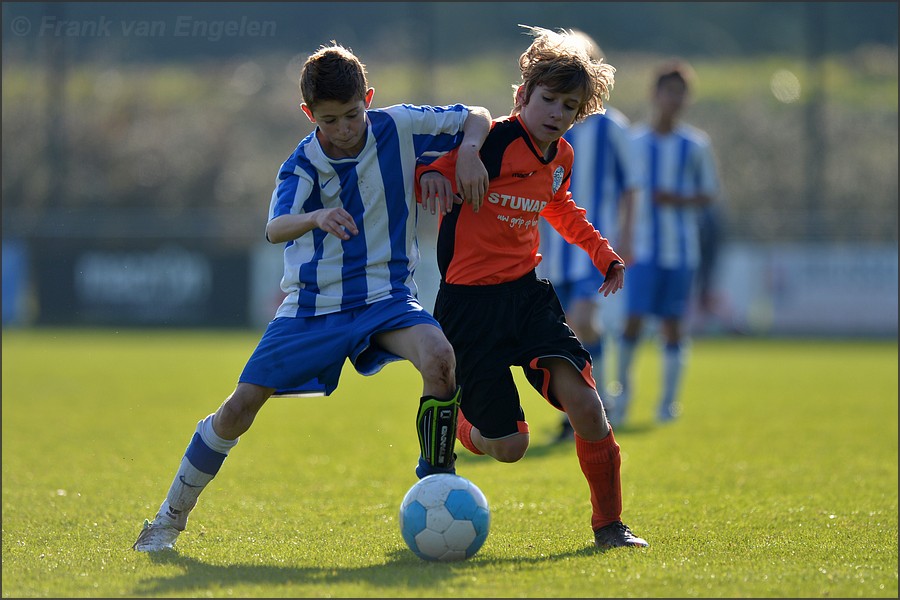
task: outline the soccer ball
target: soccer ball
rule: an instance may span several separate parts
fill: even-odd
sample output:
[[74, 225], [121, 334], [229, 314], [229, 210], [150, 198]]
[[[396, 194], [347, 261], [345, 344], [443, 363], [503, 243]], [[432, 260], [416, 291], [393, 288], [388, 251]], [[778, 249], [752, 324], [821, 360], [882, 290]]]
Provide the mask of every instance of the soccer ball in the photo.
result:
[[466, 560], [476, 554], [486, 540], [490, 525], [490, 513], [487, 500], [479, 488], [469, 480], [454, 474], [433, 474], [421, 479], [408, 490], [400, 506], [399, 521], [402, 537], [411, 551], [424, 560], [446, 562]]

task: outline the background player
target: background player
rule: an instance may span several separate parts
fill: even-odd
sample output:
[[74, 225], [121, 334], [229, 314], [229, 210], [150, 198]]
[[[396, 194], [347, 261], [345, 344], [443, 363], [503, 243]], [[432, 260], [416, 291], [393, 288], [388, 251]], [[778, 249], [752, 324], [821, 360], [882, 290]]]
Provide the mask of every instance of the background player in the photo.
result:
[[689, 63], [676, 59], [664, 63], [657, 70], [652, 93], [653, 114], [650, 122], [635, 125], [632, 129], [636, 155], [643, 174], [635, 208], [633, 243], [633, 261], [629, 266], [629, 287], [626, 294], [628, 314], [620, 345], [619, 378], [622, 388], [617, 404], [617, 418], [624, 421], [634, 392], [631, 374], [635, 353], [645, 318], [655, 317], [661, 320], [663, 370], [662, 391], [657, 410], [657, 419], [662, 422], [670, 421], [680, 414], [678, 394], [687, 351], [684, 324], [700, 259], [698, 220], [701, 210], [716, 200], [719, 192], [719, 179], [710, 141], [706, 133], [693, 126], [680, 122], [680, 117], [687, 104], [695, 75]]
[[[606, 237], [628, 266], [630, 261], [632, 205], [638, 176], [631, 150], [628, 118], [620, 111], [606, 104], [604, 113], [596, 113], [575, 124], [564, 136], [574, 149], [574, 161], [570, 190], [579, 205], [586, 210], [585, 217]], [[545, 220], [541, 220], [540, 227], [542, 261], [537, 269], [538, 275], [549, 279], [553, 283], [565, 312], [567, 322], [593, 358], [593, 376], [603, 397], [609, 420], [616, 424], [615, 404], [618, 387], [607, 366], [609, 343], [621, 335], [624, 312], [624, 295], [611, 295], [601, 299], [597, 291], [603, 280], [587, 254], [569, 244]], [[563, 414], [555, 441], [572, 440], [574, 432], [567, 415]], [[575, 32], [590, 47], [593, 60], [604, 60], [604, 55], [594, 40], [582, 32]]]

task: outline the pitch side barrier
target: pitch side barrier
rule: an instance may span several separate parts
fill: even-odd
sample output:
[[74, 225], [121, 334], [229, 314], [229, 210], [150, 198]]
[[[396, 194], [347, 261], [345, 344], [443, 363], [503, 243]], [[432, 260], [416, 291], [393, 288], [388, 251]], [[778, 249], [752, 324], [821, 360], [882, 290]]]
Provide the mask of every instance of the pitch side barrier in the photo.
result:
[[217, 327], [248, 327], [250, 262], [247, 250], [236, 248], [218, 248], [208, 243], [172, 240], [64, 239], [30, 244], [27, 250], [31, 264], [29, 284], [34, 323], [39, 325], [92, 326]]

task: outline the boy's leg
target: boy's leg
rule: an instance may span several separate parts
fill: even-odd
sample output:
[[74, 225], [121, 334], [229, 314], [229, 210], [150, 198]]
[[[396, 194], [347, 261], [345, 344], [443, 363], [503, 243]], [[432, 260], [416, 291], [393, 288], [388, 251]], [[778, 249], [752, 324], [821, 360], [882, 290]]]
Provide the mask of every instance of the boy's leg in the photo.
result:
[[666, 343], [663, 350], [663, 392], [659, 406], [657, 416], [659, 421], [664, 422], [670, 421], [678, 417], [680, 413], [680, 407], [676, 401], [684, 365], [684, 351], [680, 343], [670, 344]]
[[386, 364], [398, 359], [409, 360], [421, 374], [423, 383], [423, 395], [420, 400], [416, 418], [416, 427], [420, 450], [416, 473], [419, 478], [436, 473], [455, 473], [455, 435], [460, 394], [455, 377], [455, 357], [453, 348], [443, 332], [439, 323], [413, 297], [374, 303], [361, 312], [352, 324], [360, 332], [350, 358], [357, 371], [364, 375], [374, 375]]
[[237, 444], [238, 439], [226, 440], [216, 434], [212, 425], [214, 413], [199, 422], [166, 497], [152, 522], [145, 522], [144, 528], [133, 546], [135, 550], [152, 552], [172, 547], [180, 532], [185, 530], [189, 513], [194, 507], [200, 494], [217, 473], [231, 449]]
[[610, 421], [620, 426], [626, 419], [633, 391], [632, 386], [632, 365], [639, 338], [623, 335], [619, 340], [618, 367], [618, 378], [621, 388], [615, 403], [608, 412]]
[[[568, 307], [565, 311], [567, 321], [570, 327], [592, 358], [593, 364], [592, 370], [597, 389], [602, 393], [604, 376], [603, 361], [603, 330], [598, 315], [597, 288], [603, 283], [592, 278], [587, 278], [563, 287], [563, 291], [557, 290], [561, 304]], [[564, 412], [560, 420], [560, 429], [554, 441], [559, 442], [570, 441], [574, 439], [574, 430], [568, 416]]]
[[575, 434], [576, 452], [583, 473], [589, 485], [592, 510], [591, 524], [595, 535], [595, 545], [602, 548], [630, 546], [637, 547], [645, 547], [649, 545], [645, 540], [634, 535], [621, 521], [622, 505], [621, 480], [620, 475], [621, 463], [620, 448], [614, 438], [611, 426], [608, 435], [599, 441], [589, 441]]
[[461, 388], [457, 387], [453, 397], [447, 400], [442, 400], [433, 396], [425, 396], [421, 398], [416, 420], [417, 431], [420, 448], [420, 456], [415, 474], [420, 478], [437, 473], [455, 473], [455, 455], [454, 451], [457, 427], [457, 419]]
[[676, 403], [678, 391], [684, 366], [685, 350], [682, 321], [689, 305], [692, 287], [695, 280], [694, 271], [689, 269], [664, 271], [665, 291], [665, 300], [661, 309], [663, 338], [665, 343], [662, 352], [663, 361], [662, 394], [657, 413], [658, 420], [662, 422], [670, 421], [679, 415], [681, 409]]
[[553, 397], [557, 398], [570, 416], [575, 432], [576, 453], [580, 467], [589, 485], [592, 510], [591, 525], [595, 535], [595, 544], [599, 547], [648, 546], [646, 541], [633, 535], [621, 521], [622, 497], [620, 473], [621, 465], [620, 447], [615, 440], [612, 427], [605, 418], [603, 404], [595, 390], [588, 385], [582, 373], [573, 368], [572, 364], [557, 359], [547, 362], [550, 378], [549, 389]]
[[484, 452], [479, 449], [475, 444], [472, 438], [473, 425], [467, 420], [461, 408], [458, 410], [457, 425], [457, 438], [464, 447], [474, 454], [479, 455], [484, 455]]
[[[593, 363], [592, 371], [598, 393], [601, 393], [604, 388], [603, 381], [606, 379], [602, 376], [604, 371], [603, 364], [603, 336], [599, 335], [592, 343], [583, 343], [585, 348], [591, 355]], [[561, 429], [555, 440], [557, 443], [574, 439], [574, 430], [567, 414], [563, 412], [561, 423]], [[611, 409], [607, 404], [607, 412]]]

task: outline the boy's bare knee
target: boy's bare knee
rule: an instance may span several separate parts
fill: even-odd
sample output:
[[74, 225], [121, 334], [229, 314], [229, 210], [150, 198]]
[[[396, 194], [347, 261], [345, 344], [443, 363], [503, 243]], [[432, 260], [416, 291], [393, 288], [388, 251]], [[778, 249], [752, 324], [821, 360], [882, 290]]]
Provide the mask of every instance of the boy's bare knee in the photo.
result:
[[494, 459], [500, 462], [509, 463], [517, 462], [525, 456], [529, 443], [529, 436], [526, 434], [518, 434], [510, 437], [497, 440], [485, 440], [489, 444], [488, 452]]
[[265, 394], [251, 387], [246, 387], [239, 383], [238, 388], [232, 393], [220, 407], [216, 413], [213, 424], [215, 432], [226, 439], [233, 439], [244, 433], [250, 426], [267, 398]]
[[449, 390], [451, 394], [455, 387], [455, 355], [451, 346], [447, 343], [436, 346], [425, 358], [422, 365], [422, 375], [425, 380], [433, 383], [437, 386]]

